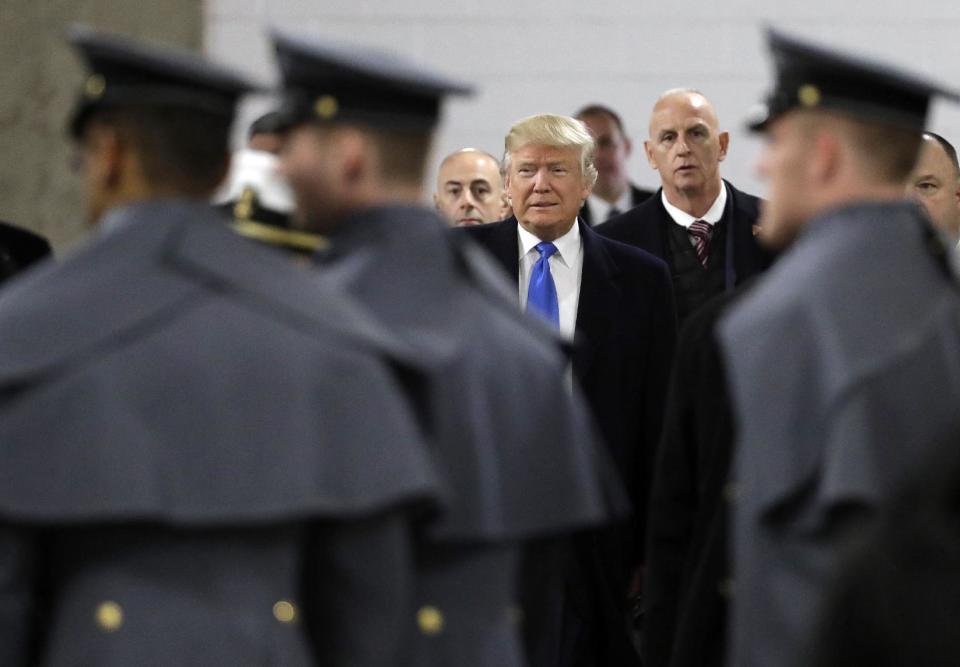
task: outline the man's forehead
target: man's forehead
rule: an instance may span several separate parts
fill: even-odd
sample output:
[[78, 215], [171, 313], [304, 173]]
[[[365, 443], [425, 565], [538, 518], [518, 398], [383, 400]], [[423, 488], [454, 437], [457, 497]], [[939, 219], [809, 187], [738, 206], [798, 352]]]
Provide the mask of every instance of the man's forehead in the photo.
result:
[[715, 110], [707, 99], [697, 94], [683, 94], [668, 97], [660, 100], [655, 106], [651, 116], [650, 126], [652, 130], [667, 127], [689, 127], [699, 124], [704, 124], [710, 127], [716, 127], [718, 122]]
[[927, 173], [937, 171], [945, 172], [954, 170], [951, 160], [943, 146], [935, 139], [924, 137], [922, 147], [914, 171], [916, 173], [923, 172]]
[[598, 136], [617, 133], [619, 131], [616, 123], [613, 118], [607, 114], [598, 112], [581, 116], [579, 119], [587, 125], [589, 130], [595, 135]]
[[455, 154], [442, 163], [440, 169], [440, 181], [460, 180], [464, 181], [481, 176], [485, 178], [492, 174], [499, 174], [499, 167], [493, 159], [481, 152], [472, 153]]

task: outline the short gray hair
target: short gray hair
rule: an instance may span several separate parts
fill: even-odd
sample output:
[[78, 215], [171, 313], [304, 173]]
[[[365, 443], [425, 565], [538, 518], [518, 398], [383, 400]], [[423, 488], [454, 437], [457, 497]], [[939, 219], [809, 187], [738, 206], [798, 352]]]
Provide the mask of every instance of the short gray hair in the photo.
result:
[[593, 161], [595, 142], [585, 124], [581, 121], [571, 117], [552, 114], [539, 114], [522, 119], [513, 125], [505, 138], [505, 149], [503, 163], [503, 174], [508, 173], [511, 165], [511, 154], [526, 145], [533, 144], [559, 148], [579, 148], [581, 174], [585, 183], [592, 187], [596, 182], [598, 173]]

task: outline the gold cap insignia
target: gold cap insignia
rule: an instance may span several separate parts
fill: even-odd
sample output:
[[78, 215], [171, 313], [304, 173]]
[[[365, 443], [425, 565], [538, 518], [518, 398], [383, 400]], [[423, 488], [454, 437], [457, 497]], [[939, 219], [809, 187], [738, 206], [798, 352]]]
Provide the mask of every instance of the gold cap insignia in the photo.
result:
[[821, 94], [819, 89], [815, 85], [807, 84], [799, 87], [797, 94], [798, 99], [802, 106], [807, 107], [815, 107], [821, 102]]
[[337, 98], [331, 95], [323, 95], [317, 99], [314, 105], [314, 110], [317, 116], [325, 120], [329, 120], [337, 115], [339, 108], [339, 104]]
[[89, 99], [97, 99], [101, 97], [105, 91], [106, 85], [104, 77], [98, 74], [92, 74], [86, 81], [84, 88], [84, 95]]

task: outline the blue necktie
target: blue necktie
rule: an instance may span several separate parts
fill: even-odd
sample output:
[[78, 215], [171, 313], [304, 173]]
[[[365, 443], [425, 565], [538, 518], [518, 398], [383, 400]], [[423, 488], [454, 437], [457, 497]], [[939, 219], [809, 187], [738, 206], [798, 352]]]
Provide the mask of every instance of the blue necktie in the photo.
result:
[[538, 314], [559, 328], [559, 309], [556, 288], [550, 269], [549, 257], [558, 250], [551, 242], [541, 242], [534, 247], [540, 253], [540, 257], [534, 266], [531, 274], [527, 299], [527, 310]]

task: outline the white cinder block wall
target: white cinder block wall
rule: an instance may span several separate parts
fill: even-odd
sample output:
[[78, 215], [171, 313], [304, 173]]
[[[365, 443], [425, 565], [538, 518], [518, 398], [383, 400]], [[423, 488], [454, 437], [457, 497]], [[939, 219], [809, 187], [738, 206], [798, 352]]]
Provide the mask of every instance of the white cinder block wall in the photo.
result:
[[[716, 104], [722, 125], [731, 133], [730, 152], [722, 172], [737, 185], [761, 195], [766, 191], [753, 172], [760, 143], [742, 130], [743, 115], [768, 87], [770, 75], [761, 37], [761, 27], [768, 22], [804, 35], [898, 63], [960, 88], [960, 0], [925, 0], [909, 3], [898, 0], [807, 0], [800, 2], [745, 0], [678, 0], [656, 3], [645, 0], [405, 0], [206, 0], [205, 39], [207, 54], [273, 82], [276, 76], [266, 34], [271, 25], [386, 49], [473, 83], [479, 91], [473, 98], [448, 104], [431, 162], [429, 183], [442, 156], [461, 147], [474, 146], [501, 155], [504, 134], [514, 120], [539, 112], [572, 113], [585, 103], [600, 102], [619, 110], [635, 143], [631, 164], [634, 181], [656, 187], [659, 178], [647, 165], [642, 149], [650, 108], [660, 92], [671, 87], [692, 86], [701, 90]], [[937, 103], [930, 126], [960, 145], [960, 108]], [[269, 99], [250, 102], [241, 115], [239, 131], [268, 105]]]

